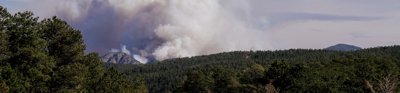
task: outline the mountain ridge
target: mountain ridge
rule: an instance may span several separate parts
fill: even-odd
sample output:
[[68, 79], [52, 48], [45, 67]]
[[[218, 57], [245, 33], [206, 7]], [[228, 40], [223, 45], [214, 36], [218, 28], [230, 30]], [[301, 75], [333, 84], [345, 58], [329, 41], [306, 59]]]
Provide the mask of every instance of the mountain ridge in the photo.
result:
[[121, 52], [111, 52], [109, 53], [108, 53], [104, 55], [101, 57], [102, 61], [106, 63], [121, 64], [143, 64], [138, 61], [132, 56], [128, 54]]
[[325, 49], [325, 50], [340, 51], [355, 51], [363, 49], [362, 48], [357, 46], [348, 44], [340, 43], [326, 48]]

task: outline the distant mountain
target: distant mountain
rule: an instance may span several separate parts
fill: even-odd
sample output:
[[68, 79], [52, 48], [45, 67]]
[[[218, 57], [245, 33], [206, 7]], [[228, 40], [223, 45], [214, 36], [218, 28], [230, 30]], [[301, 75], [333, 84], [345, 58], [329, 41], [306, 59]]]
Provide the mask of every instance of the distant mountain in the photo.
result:
[[354, 51], [362, 49], [363, 48], [361, 48], [357, 46], [346, 44], [336, 44], [336, 45], [328, 47], [329, 48], [324, 48], [327, 50], [342, 51]]
[[107, 63], [122, 64], [143, 64], [133, 58], [131, 55], [121, 52], [112, 52], [107, 54], [103, 56], [102, 55], [102, 60]]

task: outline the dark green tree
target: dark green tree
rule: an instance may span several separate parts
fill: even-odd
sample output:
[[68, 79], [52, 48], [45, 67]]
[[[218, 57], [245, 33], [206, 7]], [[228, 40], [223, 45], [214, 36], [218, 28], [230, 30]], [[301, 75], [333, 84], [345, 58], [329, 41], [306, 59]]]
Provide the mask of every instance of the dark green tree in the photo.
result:
[[249, 84], [259, 85], [263, 85], [267, 83], [265, 79], [263, 79], [265, 75], [266, 71], [264, 67], [258, 64], [254, 64], [252, 65], [243, 72], [242, 79], [241, 78], [242, 83]]
[[193, 71], [190, 71], [190, 72], [186, 74], [187, 78], [187, 81], [186, 79], [183, 86], [183, 90], [186, 92], [193, 93], [205, 93], [210, 92], [214, 83], [213, 80], [210, 75], [203, 72], [196, 70]]
[[[86, 81], [90, 79], [88, 76], [90, 71], [88, 66], [90, 63], [86, 64], [85, 65], [86, 61], [99, 62], [91, 60], [85, 59], [84, 52], [85, 46], [83, 42], [82, 36], [79, 31], [72, 28], [64, 21], [55, 17], [50, 19], [46, 19], [41, 22], [41, 30], [42, 38], [48, 42], [48, 46], [47, 47], [49, 55], [55, 59], [58, 67], [54, 69], [56, 73], [51, 77], [55, 77], [51, 80], [53, 81], [52, 85], [54, 86], [53, 90], [56, 91], [56, 90], [73, 92], [86, 91], [85, 88], [87, 88]], [[98, 64], [97, 62], [93, 64]], [[92, 69], [95, 70], [97, 69]]]
[[235, 73], [232, 71], [223, 69], [222, 67], [218, 67], [214, 69], [213, 68], [213, 72], [212, 79], [214, 80], [215, 84], [212, 90], [215, 92], [224, 93], [229, 92], [233, 92], [235, 88], [236, 88], [241, 85], [240, 84], [238, 80], [237, 81], [236, 73]]
[[9, 36], [8, 35], [6, 32], [8, 30], [7, 27], [10, 23], [9, 19], [11, 15], [8, 13], [6, 9], [0, 6], [0, 52], [1, 50], [0, 55], [0, 60], [1, 64], [4, 64], [4, 61], [10, 56], [9, 54], [8, 43], [9, 45], [8, 40]]
[[8, 40], [9, 42], [8, 48], [12, 54], [8, 60], [7, 60], [11, 66], [15, 71], [21, 73], [13, 73], [16, 75], [11, 75], [16, 77], [18, 81], [14, 83], [10, 86], [13, 87], [10, 91], [18, 91], [26, 91], [24, 92], [32, 91], [36, 91], [45, 92], [49, 90], [49, 87], [47, 87], [47, 83], [51, 80], [52, 69], [55, 67], [54, 60], [50, 57], [46, 56], [48, 55], [46, 51], [47, 42], [41, 38], [39, 31], [38, 23], [37, 22], [38, 18], [33, 17], [33, 13], [29, 12], [25, 12], [21, 13], [17, 13], [11, 18], [12, 24], [8, 26], [6, 32], [9, 36]]
[[[33, 17], [33, 13], [29, 12], [20, 12], [13, 15], [9, 14], [6, 9], [0, 6], [0, 86], [1, 92], [45, 92], [95, 92], [99, 91], [99, 88], [107, 88], [99, 86], [105, 86], [102, 80], [109, 78], [104, 81], [117, 81], [119, 82], [111, 83], [119, 88], [113, 90], [123, 91], [128, 90], [127, 92], [137, 91], [144, 92], [147, 88], [143, 82], [134, 81], [138, 79], [133, 79], [119, 72], [111, 72], [115, 75], [110, 76], [110, 72], [106, 71], [102, 62], [98, 54], [94, 53], [89, 53], [85, 55], [85, 47], [81, 33], [70, 26], [64, 21], [55, 17], [38, 22], [39, 18]], [[113, 78], [114, 76], [121, 78]], [[106, 72], [109, 73], [105, 75]]]
[[46, 19], [41, 22], [42, 26], [41, 25], [42, 38], [46, 40], [48, 43], [48, 51], [49, 55], [54, 57], [57, 61], [57, 65], [64, 65], [72, 63], [83, 63], [82, 61], [84, 58], [84, 53], [85, 47], [82, 36], [80, 32], [81, 31], [76, 30], [71, 27], [64, 21], [55, 17], [54, 17], [50, 19]]
[[104, 75], [104, 77], [102, 77], [98, 86], [96, 86], [95, 90], [100, 93], [108, 93], [112, 92], [123, 93], [146, 93], [148, 92], [147, 88], [144, 84], [144, 82], [142, 79], [138, 78], [129, 78], [127, 75], [119, 73], [115, 70], [112, 67], [111, 69], [107, 71]]

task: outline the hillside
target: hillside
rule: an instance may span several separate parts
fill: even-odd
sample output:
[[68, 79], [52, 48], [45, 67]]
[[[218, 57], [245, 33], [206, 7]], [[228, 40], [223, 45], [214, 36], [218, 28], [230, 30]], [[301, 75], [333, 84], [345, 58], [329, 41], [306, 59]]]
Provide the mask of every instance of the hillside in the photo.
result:
[[135, 59], [130, 55], [125, 53], [119, 52], [113, 52], [109, 53], [101, 57], [103, 62], [117, 64], [143, 64], [141, 63]]
[[363, 48], [361, 48], [357, 46], [345, 44], [336, 44], [336, 45], [328, 47], [327, 49], [326, 47], [326, 50], [341, 51], [354, 51], [362, 49]]
[[[187, 58], [180, 58], [167, 60], [153, 64], [139, 65], [113, 65], [113, 67], [132, 76], [140, 76], [145, 79], [146, 84], [149, 88], [150, 92], [185, 91], [187, 81], [192, 73], [195, 72], [206, 76], [202, 79], [208, 79], [210, 85], [200, 86], [196, 87], [203, 87], [203, 90], [207, 90], [218, 91], [212, 87], [216, 87], [221, 79], [214, 77], [221, 75], [218, 73], [224, 73], [235, 80], [229, 82], [237, 82], [234, 89], [238, 89], [237, 91], [258, 91], [269, 90], [264, 88], [271, 85], [283, 92], [297, 91], [310, 92], [336, 92], [340, 91], [345, 92], [364, 92], [369, 90], [361, 80], [365, 80], [375, 84], [374, 86], [379, 86], [378, 79], [370, 79], [369, 76], [377, 76], [384, 77], [388, 74], [383, 74], [382, 71], [389, 73], [395, 71], [392, 76], [398, 77], [398, 68], [400, 57], [400, 46], [391, 46], [385, 47], [373, 48], [350, 52], [346, 52], [323, 50], [306, 50], [302, 49], [275, 51], [245, 51], [231, 52], [202, 56]], [[250, 72], [255, 68], [256, 72]], [[372, 73], [369, 69], [375, 69]], [[203, 83], [208, 83], [205, 81], [199, 80]], [[261, 68], [260, 73], [256, 70]], [[258, 74], [255, 76], [250, 76], [253, 74]], [[382, 69], [381, 66], [387, 66]], [[222, 90], [217, 90], [221, 92]]]

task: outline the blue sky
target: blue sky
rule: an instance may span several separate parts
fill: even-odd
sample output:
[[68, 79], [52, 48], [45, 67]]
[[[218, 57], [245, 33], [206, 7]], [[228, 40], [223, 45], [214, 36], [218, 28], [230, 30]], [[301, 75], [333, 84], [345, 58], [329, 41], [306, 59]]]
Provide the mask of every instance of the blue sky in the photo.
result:
[[[231, 11], [237, 16], [251, 26], [258, 29], [265, 31], [265, 36], [275, 49], [302, 48], [322, 48], [339, 43], [343, 43], [352, 44], [366, 48], [371, 47], [391, 45], [396, 45], [400, 44], [400, 13], [400, 0], [250, 0], [246, 1], [238, 0], [220, 0], [221, 3], [227, 11]], [[90, 2], [95, 0], [8, 0], [1, 0], [0, 5], [7, 7], [12, 12], [29, 10], [41, 17], [60, 16], [79, 29], [84, 30], [90, 30], [82, 25], [81, 21], [75, 21], [80, 20], [91, 13], [94, 13], [90, 6], [97, 5]], [[86, 25], [93, 26], [89, 24], [91, 22], [86, 22]]]

